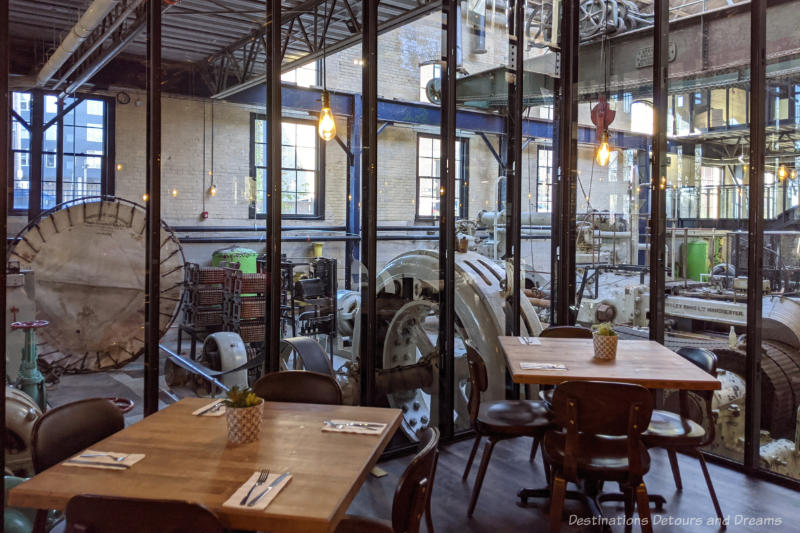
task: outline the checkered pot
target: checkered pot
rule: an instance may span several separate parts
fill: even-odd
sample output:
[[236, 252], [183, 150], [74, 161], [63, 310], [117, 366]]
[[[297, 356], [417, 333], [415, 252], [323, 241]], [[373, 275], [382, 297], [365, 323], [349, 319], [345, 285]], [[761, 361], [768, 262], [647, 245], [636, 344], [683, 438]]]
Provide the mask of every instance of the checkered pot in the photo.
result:
[[594, 344], [594, 358], [599, 360], [606, 361], [614, 360], [616, 356], [618, 340], [618, 336], [611, 336], [594, 334], [593, 340]]
[[239, 408], [226, 407], [225, 412], [227, 427], [227, 437], [229, 442], [233, 444], [240, 444], [252, 442], [258, 440], [261, 430], [263, 410], [264, 403], [262, 399], [259, 404], [251, 407]]

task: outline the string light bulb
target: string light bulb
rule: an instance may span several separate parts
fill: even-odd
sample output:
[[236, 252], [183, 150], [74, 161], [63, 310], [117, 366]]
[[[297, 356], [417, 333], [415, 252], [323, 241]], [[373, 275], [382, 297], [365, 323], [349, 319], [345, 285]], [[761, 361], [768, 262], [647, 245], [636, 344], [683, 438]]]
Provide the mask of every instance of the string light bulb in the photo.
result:
[[782, 165], [779, 166], [778, 173], [778, 177], [781, 181], [785, 180], [788, 174], [786, 166], [782, 164]]
[[178, 194], [178, 190], [177, 188], [173, 188], [171, 192], [173, 198], [177, 198]]
[[328, 91], [322, 91], [321, 100], [322, 105], [318, 125], [318, 131], [320, 138], [326, 141], [332, 140], [336, 135], [336, 127], [333, 115], [330, 106], [330, 96]]
[[209, 187], [208, 192], [211, 197], [214, 197], [217, 193], [217, 189], [215, 185], [213, 184]]
[[147, 202], [149, 199], [149, 195], [146, 193], [145, 192], [142, 196], [142, 200], [145, 202]]
[[608, 132], [604, 131], [602, 135], [601, 142], [597, 149], [595, 157], [596, 162], [601, 166], [607, 166], [610, 160], [611, 151], [608, 140]]

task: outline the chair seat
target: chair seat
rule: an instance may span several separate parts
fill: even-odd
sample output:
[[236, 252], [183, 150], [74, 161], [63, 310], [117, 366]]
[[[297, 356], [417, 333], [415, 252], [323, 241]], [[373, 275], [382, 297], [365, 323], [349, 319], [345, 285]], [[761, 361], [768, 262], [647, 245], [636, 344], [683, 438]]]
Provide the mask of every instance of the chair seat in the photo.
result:
[[552, 413], [543, 402], [527, 400], [504, 400], [506, 401], [485, 402], [481, 404], [476, 422], [478, 432], [485, 435], [489, 434], [512, 435], [529, 435], [553, 428]]
[[654, 410], [647, 430], [642, 437], [646, 445], [650, 447], [666, 447], [697, 446], [702, 442], [706, 435], [705, 429], [700, 425], [690, 419], [683, 418], [678, 414], [670, 411]]
[[393, 527], [389, 521], [353, 515], [346, 515], [339, 523], [336, 528], [334, 533], [394, 533]]
[[[627, 445], [627, 436], [614, 437], [601, 435], [580, 434], [579, 439], [579, 452], [577, 458], [578, 476], [582, 478], [594, 478], [612, 481], [623, 481], [627, 479], [629, 467]], [[543, 443], [543, 453], [548, 463], [556, 465], [563, 465], [566, 434], [560, 431], [551, 431], [546, 434]], [[643, 474], [650, 470], [650, 457], [645, 444], [641, 444], [640, 449]]]

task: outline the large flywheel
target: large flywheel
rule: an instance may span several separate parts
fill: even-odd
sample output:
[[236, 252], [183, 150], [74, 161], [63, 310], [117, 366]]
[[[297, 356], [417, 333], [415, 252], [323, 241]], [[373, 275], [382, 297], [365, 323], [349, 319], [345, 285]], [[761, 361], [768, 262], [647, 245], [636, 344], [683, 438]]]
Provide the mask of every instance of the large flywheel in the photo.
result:
[[[144, 349], [145, 255], [146, 212], [143, 206], [122, 199], [92, 197], [64, 204], [44, 213], [25, 228], [14, 240], [7, 258], [34, 272], [37, 319], [49, 321], [49, 326], [40, 330], [40, 359], [67, 372], [95, 371], [120, 367], [138, 357]], [[173, 321], [181, 298], [184, 258], [180, 242], [163, 222], [160, 234], [160, 333], [164, 334]]]

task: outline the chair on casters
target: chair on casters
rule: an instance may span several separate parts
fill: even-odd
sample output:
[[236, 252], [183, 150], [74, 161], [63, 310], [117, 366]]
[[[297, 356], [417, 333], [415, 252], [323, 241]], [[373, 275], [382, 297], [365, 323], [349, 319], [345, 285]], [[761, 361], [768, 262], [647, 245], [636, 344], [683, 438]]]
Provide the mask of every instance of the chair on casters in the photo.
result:
[[342, 405], [342, 391], [335, 379], [330, 375], [309, 371], [297, 370], [281, 371], [262, 376], [253, 386], [253, 393], [267, 401], [337, 405]]
[[178, 501], [131, 499], [94, 495], [79, 495], [70, 499], [66, 509], [67, 533], [223, 533], [224, 529], [214, 513], [201, 505]]
[[[540, 333], [540, 337], [549, 338], [562, 338], [585, 339], [593, 339], [593, 334], [591, 329], [578, 326], [549, 326]], [[555, 390], [555, 386], [540, 386], [539, 397], [549, 405], [552, 403], [553, 395]], [[537, 448], [532, 447], [530, 461], [533, 462]]]
[[[518, 437], [533, 437], [534, 441], [532, 453], [533, 455], [545, 432], [555, 427], [552, 421], [552, 414], [544, 402], [529, 400], [505, 400], [481, 403], [481, 395], [488, 387], [488, 379], [485, 363], [473, 346], [466, 344], [469, 371], [470, 387], [468, 406], [471, 424], [476, 433], [475, 441], [466, 465], [462, 480], [466, 481], [482, 437], [489, 437], [476, 478], [467, 515], [472, 516], [495, 444], [500, 441]], [[545, 474], [549, 481], [549, 470], [545, 464]]]
[[560, 532], [567, 482], [583, 482], [586, 489], [586, 502], [595, 514], [601, 514], [599, 488], [604, 481], [617, 481], [624, 494], [625, 514], [627, 519], [632, 516], [635, 498], [643, 532], [652, 533], [648, 496], [643, 478], [650, 468], [650, 456], [640, 437], [650, 422], [653, 401], [650, 391], [638, 385], [604, 382], [567, 382], [557, 386], [552, 405], [556, 422], [563, 430], [547, 432], [543, 442], [543, 455], [553, 468], [550, 516], [552, 533]]
[[[82, 400], [57, 407], [46, 412], [35, 424], [32, 431], [31, 450], [34, 470], [37, 474], [49, 468], [123, 429], [125, 424], [123, 416], [119, 408], [107, 399], [100, 398]], [[34, 533], [43, 533], [46, 527], [47, 511], [37, 511], [34, 527]]]
[[[682, 491], [682, 484], [677, 457], [677, 451], [693, 455], [698, 459], [717, 515], [724, 528], [724, 517], [704, 458], [699, 449], [715, 441], [715, 425], [712, 411], [713, 391], [693, 391], [694, 395], [702, 400], [702, 405], [697, 405], [694, 413], [689, 407], [689, 392], [682, 389], [679, 393], [679, 413], [661, 410], [654, 410], [648, 429], [643, 436], [644, 443], [649, 447], [660, 447], [667, 451], [677, 489]], [[706, 349], [691, 347], [681, 347], [677, 353], [709, 374], [716, 376], [717, 358], [714, 353]], [[708, 431], [699, 423], [704, 419], [708, 422]]]
[[430, 508], [431, 496], [438, 457], [439, 430], [433, 426], [423, 431], [420, 441], [421, 449], [412, 460], [401, 477], [394, 496], [391, 522], [353, 515], [346, 515], [336, 528], [335, 533], [419, 533], [422, 515], [425, 514], [428, 533], [434, 533]]

